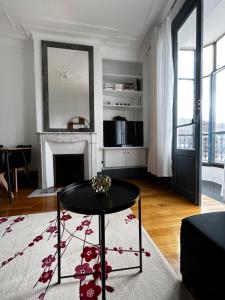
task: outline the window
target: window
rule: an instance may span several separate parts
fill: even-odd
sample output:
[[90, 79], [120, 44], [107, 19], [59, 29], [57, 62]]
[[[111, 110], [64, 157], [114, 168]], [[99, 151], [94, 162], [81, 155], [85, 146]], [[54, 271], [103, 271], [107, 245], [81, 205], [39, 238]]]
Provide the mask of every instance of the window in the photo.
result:
[[178, 124], [177, 133], [177, 149], [194, 149], [194, 127], [193, 123], [194, 103], [194, 69], [195, 51], [192, 49], [180, 49], [178, 52], [178, 70], [177, 93], [177, 126]]
[[225, 53], [225, 36], [219, 39], [219, 40], [203, 49], [203, 70], [202, 93], [202, 160], [204, 163], [215, 164], [223, 164], [225, 161]]
[[216, 59], [216, 67], [217, 69], [223, 67], [225, 64], [225, 58], [224, 54], [225, 46], [225, 36], [224, 36], [218, 40], [216, 44], [217, 44]]
[[206, 76], [210, 74], [213, 70], [213, 45], [209, 45], [209, 46], [203, 48], [203, 76]]

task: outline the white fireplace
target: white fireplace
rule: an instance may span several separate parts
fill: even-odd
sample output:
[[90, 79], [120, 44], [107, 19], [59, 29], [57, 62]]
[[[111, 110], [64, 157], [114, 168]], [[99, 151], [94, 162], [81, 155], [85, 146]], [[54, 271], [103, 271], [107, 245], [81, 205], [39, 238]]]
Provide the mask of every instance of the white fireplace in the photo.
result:
[[39, 184], [40, 188], [45, 189], [54, 186], [54, 167], [53, 156], [56, 154], [84, 154], [84, 176], [85, 180], [90, 179], [97, 174], [96, 143], [96, 134], [94, 133], [74, 132], [69, 133], [67, 132], [44, 132], [42, 133], [38, 133], [39, 145], [40, 145], [39, 180]]

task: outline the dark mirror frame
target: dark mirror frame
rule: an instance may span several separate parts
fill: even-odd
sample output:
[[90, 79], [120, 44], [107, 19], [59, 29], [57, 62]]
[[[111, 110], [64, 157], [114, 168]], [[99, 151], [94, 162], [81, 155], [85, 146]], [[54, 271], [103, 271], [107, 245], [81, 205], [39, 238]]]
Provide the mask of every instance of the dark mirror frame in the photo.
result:
[[[43, 115], [44, 131], [47, 132], [94, 132], [94, 76], [93, 53], [93, 46], [80, 45], [76, 44], [65, 43], [57, 42], [47, 41], [41, 40], [42, 60], [42, 78], [43, 100]], [[48, 79], [48, 60], [47, 49], [49, 47], [75, 50], [86, 51], [88, 52], [89, 64], [89, 108], [90, 128], [69, 129], [65, 128], [50, 128], [49, 123], [49, 102]]]

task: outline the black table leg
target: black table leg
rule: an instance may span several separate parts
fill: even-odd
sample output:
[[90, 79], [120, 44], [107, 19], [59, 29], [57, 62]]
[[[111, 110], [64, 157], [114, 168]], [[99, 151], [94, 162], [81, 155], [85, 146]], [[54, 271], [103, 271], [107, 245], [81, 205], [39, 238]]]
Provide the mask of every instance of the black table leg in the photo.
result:
[[99, 226], [99, 248], [101, 244], [101, 218], [99, 214], [99, 220], [98, 218]]
[[59, 199], [57, 196], [57, 234], [58, 232], [57, 237], [57, 242], [58, 248], [57, 246], [58, 254], [58, 284], [62, 283], [61, 282], [61, 252], [60, 243], [61, 239], [60, 234], [61, 236], [60, 229], [60, 206]]
[[10, 171], [9, 162], [8, 151], [6, 151], [5, 154], [6, 168], [7, 168], [6, 172], [7, 170], [7, 174], [8, 190], [8, 194], [9, 200], [11, 203], [12, 199], [12, 191], [11, 184]]
[[140, 272], [142, 272], [142, 230], [141, 215], [141, 198], [139, 198], [138, 203], [138, 209], [139, 225], [139, 251], [140, 267]]
[[99, 215], [100, 217], [100, 232], [101, 238], [100, 236], [101, 244], [101, 253], [101, 267], [102, 285], [102, 300], [105, 300], [106, 298], [106, 291], [105, 287], [106, 283], [104, 282], [106, 282], [105, 257], [105, 214], [104, 212]]

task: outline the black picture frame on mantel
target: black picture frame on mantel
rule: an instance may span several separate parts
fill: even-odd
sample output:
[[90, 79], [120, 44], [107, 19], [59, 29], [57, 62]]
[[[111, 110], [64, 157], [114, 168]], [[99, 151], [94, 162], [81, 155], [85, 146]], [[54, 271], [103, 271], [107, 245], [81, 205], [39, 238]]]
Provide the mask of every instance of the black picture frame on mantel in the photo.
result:
[[[57, 42], [41, 40], [42, 60], [42, 79], [43, 101], [43, 118], [44, 132], [94, 132], [94, 73], [93, 50], [93, 46], [82, 45], [76, 44]], [[50, 126], [49, 109], [49, 84], [48, 79], [49, 81], [48, 70], [48, 47], [57, 48], [84, 51], [88, 52], [89, 79], [89, 124], [90, 124], [89, 128], [53, 128]]]

